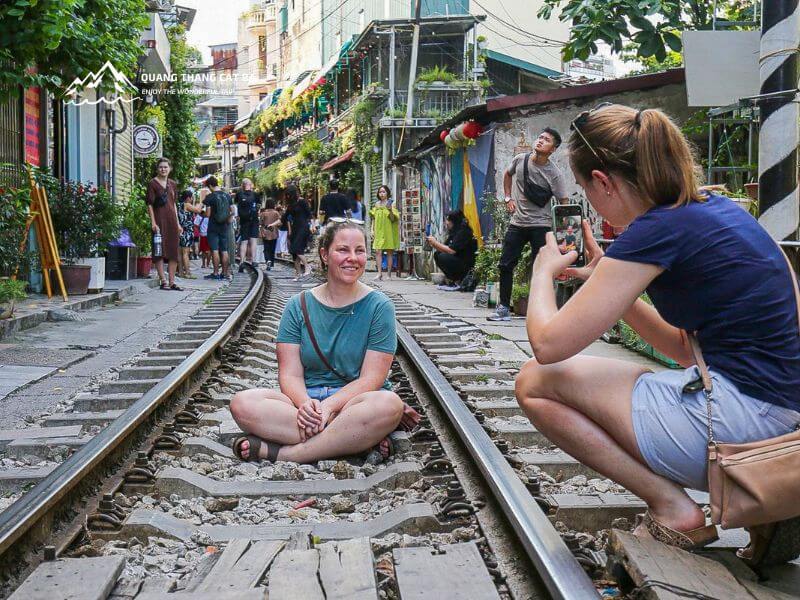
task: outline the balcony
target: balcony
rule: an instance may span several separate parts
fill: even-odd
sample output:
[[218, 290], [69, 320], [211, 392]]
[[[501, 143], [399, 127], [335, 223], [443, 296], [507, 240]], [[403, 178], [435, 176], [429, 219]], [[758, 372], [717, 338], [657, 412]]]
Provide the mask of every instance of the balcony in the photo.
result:
[[170, 64], [170, 58], [171, 54], [169, 41], [159, 13], [149, 13], [150, 25], [143, 31], [140, 42], [145, 49], [144, 59], [142, 61], [142, 73], [158, 75], [170, 75], [171, 71]]
[[250, 70], [250, 77], [248, 81], [248, 86], [251, 90], [265, 86], [276, 81], [277, 79], [277, 63], [271, 63], [265, 68], [260, 60], [252, 64]]
[[480, 99], [480, 86], [471, 85], [457, 86], [450, 85], [439, 87], [427, 87], [423, 90], [418, 87], [414, 97], [414, 108], [412, 112], [413, 122], [406, 122], [405, 115], [408, 96], [407, 92], [399, 90], [395, 92], [395, 109], [381, 118], [380, 123], [380, 128], [413, 127], [433, 127], [468, 106], [478, 103]]
[[275, 21], [277, 13], [275, 3], [272, 2], [259, 7], [255, 7], [247, 14], [247, 27], [250, 32], [257, 35], [265, 32], [267, 23]]

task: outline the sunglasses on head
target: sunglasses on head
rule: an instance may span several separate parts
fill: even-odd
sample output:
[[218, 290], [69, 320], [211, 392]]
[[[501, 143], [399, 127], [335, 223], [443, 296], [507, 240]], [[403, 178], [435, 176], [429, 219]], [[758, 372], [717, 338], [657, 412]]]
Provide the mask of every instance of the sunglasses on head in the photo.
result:
[[586, 125], [588, 118], [592, 113], [612, 105], [614, 103], [608, 102], [604, 102], [599, 104], [592, 109], [581, 112], [570, 124], [570, 130], [575, 131], [579, 136], [583, 142], [601, 164], [605, 165], [605, 162], [598, 153], [592, 146], [582, 132], [580, 128]]
[[346, 222], [359, 225], [363, 225], [365, 222], [364, 220], [342, 217], [332, 217], [328, 220], [334, 223], [342, 223]]

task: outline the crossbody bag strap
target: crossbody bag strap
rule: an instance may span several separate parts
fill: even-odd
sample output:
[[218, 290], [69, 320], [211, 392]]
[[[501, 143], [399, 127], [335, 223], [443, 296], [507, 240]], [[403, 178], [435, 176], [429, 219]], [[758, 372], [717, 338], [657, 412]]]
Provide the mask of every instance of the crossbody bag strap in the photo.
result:
[[[713, 388], [712, 379], [705, 361], [697, 338], [695, 333], [687, 331], [687, 335], [696, 364], [700, 373], [703, 385], [703, 390], [706, 397], [707, 405], [707, 422], [709, 443], [713, 444], [714, 440], [712, 422], [712, 407], [711, 403]], [[800, 336], [800, 292], [794, 270], [785, 252], [779, 247], [787, 265], [792, 283], [796, 304], [796, 308], [798, 320], [798, 333]]]
[[305, 325], [312, 345], [318, 356], [325, 366], [327, 368], [342, 381], [349, 383], [348, 379], [345, 377], [330, 364], [320, 349], [314, 334], [311, 324], [306, 302], [306, 292], [300, 293], [300, 303]]

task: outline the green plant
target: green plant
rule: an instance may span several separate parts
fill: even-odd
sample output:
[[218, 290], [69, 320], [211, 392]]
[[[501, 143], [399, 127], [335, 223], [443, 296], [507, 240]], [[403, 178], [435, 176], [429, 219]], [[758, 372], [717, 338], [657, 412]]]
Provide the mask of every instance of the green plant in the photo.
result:
[[475, 381], [481, 383], [488, 383], [489, 379], [488, 375], [484, 374], [480, 374], [475, 377]]
[[254, 177], [254, 185], [259, 192], [268, 192], [278, 187], [279, 187], [278, 177], [279, 173], [280, 163], [276, 162], [269, 165], [259, 170]]
[[484, 356], [488, 354], [487, 350], [484, 348], [479, 348], [476, 350], [476, 354], [477, 354], [480, 356]]
[[0, 188], [0, 276], [11, 276], [28, 268], [35, 255], [24, 250], [23, 244], [30, 203], [30, 189], [27, 185], [17, 188]]
[[520, 299], [529, 297], [530, 291], [530, 285], [526, 284], [514, 283], [512, 290], [511, 299], [513, 303]]
[[54, 232], [60, 253], [66, 264], [74, 264], [77, 259], [95, 256], [103, 252], [107, 244], [118, 236], [122, 225], [122, 211], [108, 191], [81, 182], [61, 181], [47, 174], [39, 172], [36, 176], [47, 192], [52, 215]]
[[533, 261], [533, 257], [530, 244], [526, 244], [523, 249], [520, 255], [520, 258], [514, 270], [513, 280], [515, 284], [524, 285], [529, 283], [530, 279], [530, 273]]
[[446, 83], [456, 81], [456, 75], [449, 71], [446, 66], [437, 66], [439, 65], [433, 67], [424, 69], [422, 70], [416, 80], [419, 83], [426, 83], [428, 84], [439, 81]]
[[145, 200], [145, 188], [139, 184], [135, 184], [129, 201], [125, 207], [123, 219], [123, 227], [127, 229], [132, 240], [138, 249], [139, 256], [150, 256], [152, 248], [152, 233], [150, 217]]
[[400, 105], [393, 109], [389, 109], [387, 108], [384, 114], [388, 117], [398, 119], [405, 118], [407, 110], [406, 105]]
[[0, 96], [17, 95], [21, 89], [42, 85], [57, 94], [63, 93], [63, 87], [77, 77], [84, 78], [90, 71], [97, 72], [107, 60], [129, 77], [133, 79], [141, 52], [140, 38], [149, 21], [144, 0], [15, 0], [0, 4], [0, 21], [3, 25], [0, 37], [0, 63], [5, 65], [0, 71]]
[[375, 167], [380, 164], [381, 155], [373, 150], [377, 147], [378, 140], [377, 136], [378, 131], [372, 120], [378, 111], [378, 105], [375, 101], [368, 98], [364, 98], [354, 105], [349, 120], [352, 125], [352, 143], [355, 150], [354, 156], [357, 162]]
[[4, 278], [0, 278], [0, 304], [6, 303], [12, 301], [22, 300], [26, 298], [27, 294], [26, 293], [27, 282], [23, 280], [13, 280]]
[[499, 274], [498, 265], [502, 251], [501, 247], [488, 244], [484, 244], [482, 248], [477, 251], [474, 269], [476, 278], [481, 285], [499, 280]]
[[506, 203], [495, 192], [486, 192], [481, 196], [482, 204], [482, 213], [487, 214], [491, 216], [494, 224], [491, 234], [491, 238], [497, 242], [503, 242], [511, 216], [507, 209]]
[[487, 339], [491, 341], [498, 341], [503, 339], [502, 335], [496, 334], [487, 334]]

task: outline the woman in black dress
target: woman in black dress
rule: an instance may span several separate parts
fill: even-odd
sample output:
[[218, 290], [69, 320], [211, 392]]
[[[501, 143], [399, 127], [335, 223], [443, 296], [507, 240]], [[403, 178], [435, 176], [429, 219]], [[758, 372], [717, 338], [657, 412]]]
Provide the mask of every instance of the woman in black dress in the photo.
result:
[[285, 194], [288, 207], [282, 217], [282, 224], [289, 227], [288, 240], [289, 251], [293, 259], [297, 280], [311, 273], [311, 268], [307, 263], [304, 256], [311, 237], [310, 230], [311, 211], [307, 202], [299, 196], [299, 192], [296, 186], [291, 185], [286, 188]]

